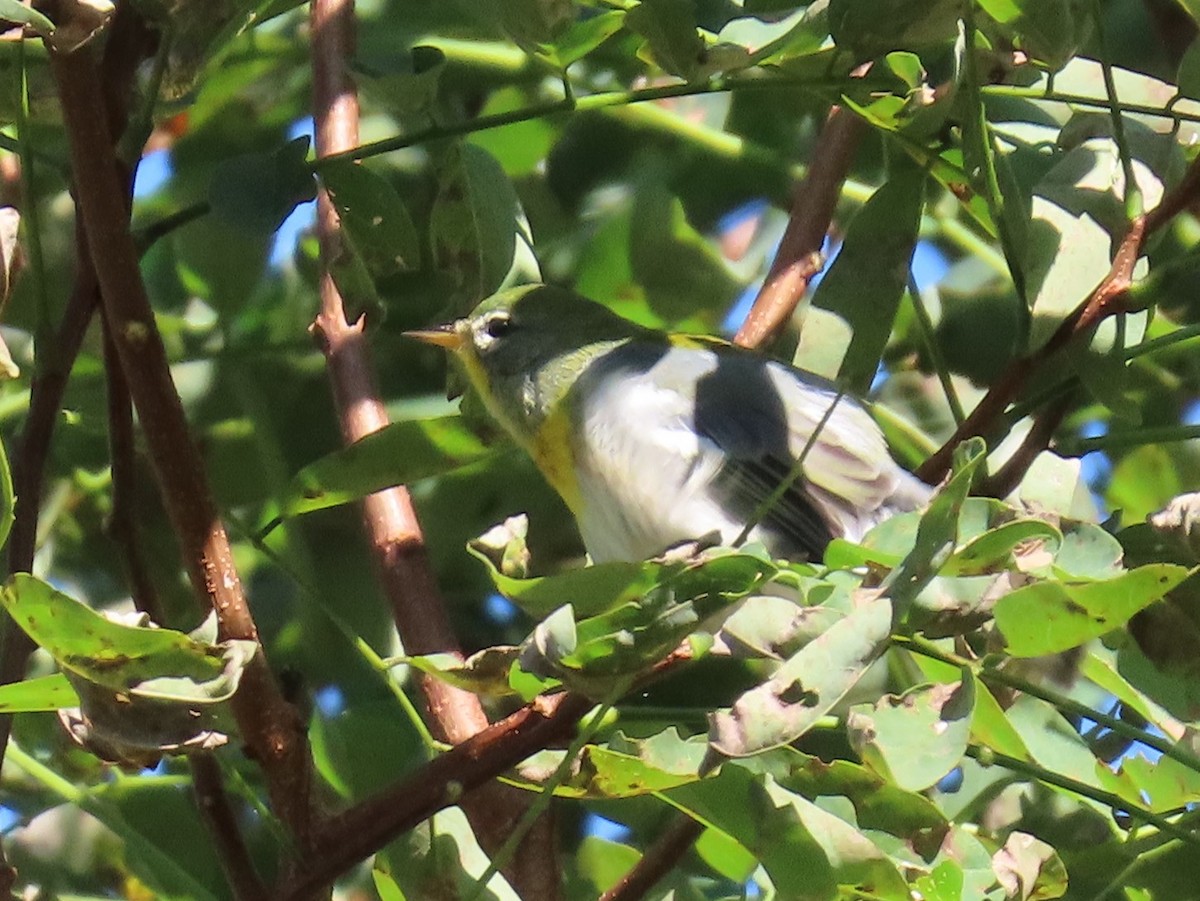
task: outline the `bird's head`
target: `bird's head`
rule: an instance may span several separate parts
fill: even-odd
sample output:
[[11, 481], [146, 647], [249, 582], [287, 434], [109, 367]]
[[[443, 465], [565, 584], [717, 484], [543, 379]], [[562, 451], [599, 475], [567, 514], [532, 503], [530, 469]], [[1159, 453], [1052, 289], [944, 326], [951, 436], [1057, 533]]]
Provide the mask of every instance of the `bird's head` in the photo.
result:
[[489, 296], [465, 317], [433, 328], [406, 332], [406, 336], [447, 349], [460, 362], [470, 382], [490, 411], [519, 441], [526, 442], [592, 359], [621, 341], [646, 332], [600, 305], [569, 291], [549, 285], [527, 285]]

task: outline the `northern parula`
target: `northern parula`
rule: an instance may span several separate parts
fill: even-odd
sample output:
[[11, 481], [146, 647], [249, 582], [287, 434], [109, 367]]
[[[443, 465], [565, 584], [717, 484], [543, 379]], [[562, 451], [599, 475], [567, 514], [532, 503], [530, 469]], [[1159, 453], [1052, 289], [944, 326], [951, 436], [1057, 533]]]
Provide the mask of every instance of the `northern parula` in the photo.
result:
[[[594, 561], [647, 559], [675, 545], [719, 534], [720, 544], [736, 542], [749, 523], [748, 540], [762, 542], [773, 555], [793, 560], [819, 558], [832, 536], [858, 540], [866, 530], [894, 512], [916, 509], [931, 491], [893, 461], [875, 422], [860, 405], [817, 376], [717, 340], [670, 335], [643, 328], [569, 291], [548, 285], [528, 285], [484, 299], [467, 318], [407, 335], [452, 351], [489, 412], [529, 455], [576, 516], [586, 548]], [[801, 475], [780, 493], [802, 455]]]

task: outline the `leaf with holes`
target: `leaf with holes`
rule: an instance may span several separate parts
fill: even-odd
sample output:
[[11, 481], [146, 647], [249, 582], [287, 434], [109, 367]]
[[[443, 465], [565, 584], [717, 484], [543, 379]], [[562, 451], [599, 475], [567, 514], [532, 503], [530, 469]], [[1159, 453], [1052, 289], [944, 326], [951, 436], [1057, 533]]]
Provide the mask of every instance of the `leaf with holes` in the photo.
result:
[[715, 752], [728, 757], [743, 757], [792, 742], [806, 731], [847, 693], [886, 647], [892, 620], [892, 605], [887, 597], [869, 597], [847, 616], [784, 663], [767, 682], [742, 694], [730, 709], [710, 714], [709, 742]]
[[935, 784], [958, 765], [964, 754], [971, 730], [974, 704], [974, 683], [968, 674], [957, 684], [937, 684], [917, 687], [899, 696], [888, 695], [874, 705], [858, 705], [851, 709], [847, 721], [849, 741], [866, 765], [903, 788], [919, 792]]

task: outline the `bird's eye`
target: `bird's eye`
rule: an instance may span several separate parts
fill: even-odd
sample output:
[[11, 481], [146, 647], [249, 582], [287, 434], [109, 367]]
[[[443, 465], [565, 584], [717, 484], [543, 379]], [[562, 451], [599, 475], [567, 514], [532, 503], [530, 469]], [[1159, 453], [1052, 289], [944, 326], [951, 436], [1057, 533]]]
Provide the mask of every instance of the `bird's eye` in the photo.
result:
[[484, 331], [490, 338], [495, 339], [501, 338], [505, 335], [512, 329], [513, 325], [511, 318], [507, 315], [499, 315], [488, 319], [484, 325]]

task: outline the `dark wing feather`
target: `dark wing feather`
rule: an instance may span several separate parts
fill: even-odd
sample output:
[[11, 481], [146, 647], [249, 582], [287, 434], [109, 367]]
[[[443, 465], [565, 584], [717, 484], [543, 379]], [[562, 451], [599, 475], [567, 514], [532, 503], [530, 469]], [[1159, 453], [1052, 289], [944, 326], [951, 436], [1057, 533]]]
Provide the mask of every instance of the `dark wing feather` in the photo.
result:
[[[746, 523], [787, 479], [795, 463], [787, 410], [777, 388], [760, 359], [729, 351], [717, 354], [717, 368], [696, 382], [695, 423], [697, 431], [718, 446], [726, 457], [712, 484], [733, 516]], [[806, 491], [804, 478], [796, 479], [761, 518], [760, 531], [772, 553], [793, 559], [819, 558], [832, 537], [831, 528]]]

